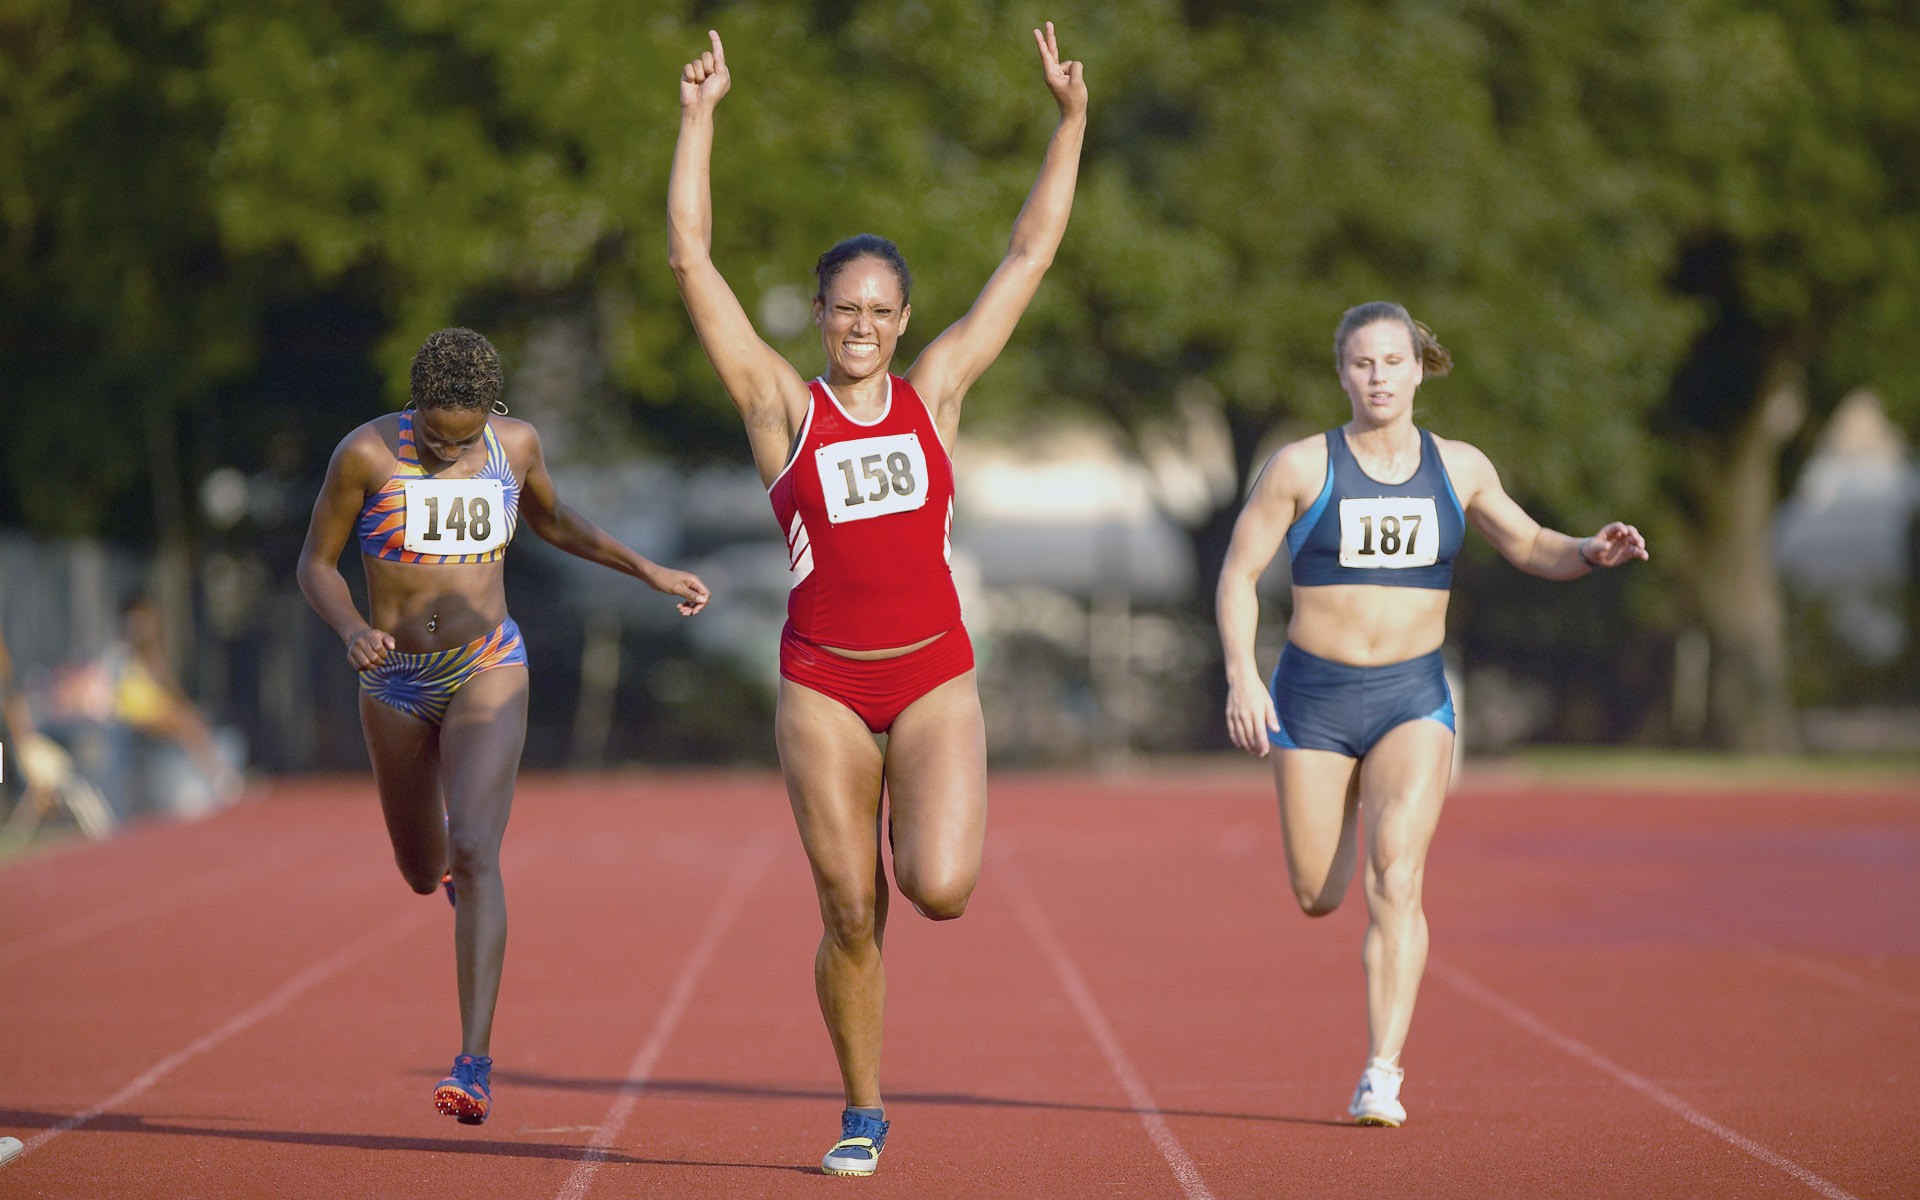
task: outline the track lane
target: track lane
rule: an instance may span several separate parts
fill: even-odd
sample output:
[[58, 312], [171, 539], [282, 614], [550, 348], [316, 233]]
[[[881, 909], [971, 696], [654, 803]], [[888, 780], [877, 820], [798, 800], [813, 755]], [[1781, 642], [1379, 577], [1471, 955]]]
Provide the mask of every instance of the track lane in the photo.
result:
[[[475, 1130], [437, 1116], [426, 1099], [456, 1036], [447, 908], [400, 885], [367, 795], [321, 780], [193, 826], [159, 827], [0, 869], [0, 912], [53, 895], [72, 934], [1, 969], [0, 1129], [27, 1139], [97, 1105], [101, 1113], [0, 1170], [0, 1190], [22, 1196], [560, 1195], [626, 1088], [631, 1108], [585, 1195], [780, 1196], [857, 1187], [872, 1196], [1181, 1195], [1138, 1110], [1154, 1108], [1212, 1196], [1823, 1195], [1653, 1098], [1634, 1078], [1860, 1200], [1914, 1193], [1915, 1041], [1909, 997], [1920, 993], [1920, 795], [1909, 789], [1810, 794], [1464, 786], [1451, 802], [1427, 881], [1436, 955], [1408, 1053], [1408, 1127], [1357, 1131], [1340, 1120], [1363, 1051], [1358, 894], [1327, 920], [1302, 918], [1287, 895], [1267, 779], [1256, 770], [1128, 782], [1052, 773], [996, 777], [987, 873], [965, 920], [938, 925], [898, 911], [889, 938], [888, 1104], [897, 1128], [879, 1177], [843, 1182], [811, 1173], [838, 1113], [838, 1087], [808, 978], [818, 917], [778, 779], [756, 773], [528, 779], [506, 845], [514, 928], [496, 1040], [496, 1118]], [[1020, 905], [1024, 885], [1148, 1098], [1130, 1095]], [[683, 986], [730, 879], [756, 844], [773, 847], [765, 876]], [[271, 1004], [327, 956], [416, 913], [418, 924]], [[235, 1021], [242, 1023], [119, 1102], [99, 1103]], [[263, 847], [298, 861], [297, 878], [257, 871]], [[170, 898], [137, 917], [126, 906], [140, 892]]]

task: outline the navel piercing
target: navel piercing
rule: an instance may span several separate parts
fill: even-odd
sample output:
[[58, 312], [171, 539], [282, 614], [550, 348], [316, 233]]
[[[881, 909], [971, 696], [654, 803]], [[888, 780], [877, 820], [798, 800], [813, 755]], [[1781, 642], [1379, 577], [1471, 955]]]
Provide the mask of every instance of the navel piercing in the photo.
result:
[[430, 615], [426, 625], [426, 630], [431, 633], [437, 630], [438, 617], [437, 613]]

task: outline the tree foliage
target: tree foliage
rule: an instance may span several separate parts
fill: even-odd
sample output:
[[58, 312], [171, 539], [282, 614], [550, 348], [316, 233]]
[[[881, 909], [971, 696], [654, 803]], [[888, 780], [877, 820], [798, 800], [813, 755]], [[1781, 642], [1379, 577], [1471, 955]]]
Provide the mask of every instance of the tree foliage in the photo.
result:
[[[1739, 597], [1772, 587], [1772, 563], [1741, 558], [1795, 471], [1814, 421], [1851, 387], [1874, 386], [1909, 429], [1920, 428], [1920, 383], [1904, 343], [1920, 294], [1920, 167], [1906, 145], [1920, 120], [1920, 17], [1896, 0], [1632, 0], [1592, 7], [1496, 0], [1246, 3], [1233, 0], [1071, 0], [1053, 7], [1066, 53], [1087, 61], [1093, 114], [1072, 227], [1054, 270], [1009, 351], [974, 391], [970, 421], [1014, 423], [1062, 409], [1109, 419], [1149, 449], [1203, 427], [1224, 431], [1232, 462], [1189, 520], [1210, 580], [1247, 474], [1276, 436], [1331, 427], [1346, 416], [1329, 364], [1331, 328], [1347, 306], [1396, 298], [1437, 329], [1460, 368], [1423, 392], [1422, 422], [1485, 447], [1523, 502], [1548, 521], [1582, 529], [1614, 514], [1639, 518], [1677, 551], [1627, 597], [1643, 616], [1707, 626], [1739, 663], [1721, 691], [1770, 687], [1766, 626]], [[965, 310], [1000, 254], [1054, 119], [1025, 32], [1042, 14], [1004, 0], [779, 0], [541, 3], [536, 0], [132, 0], [115, 6], [20, 0], [0, 14], [0, 296], [7, 418], [0, 515], [52, 533], [179, 534], [197, 476], [222, 461], [254, 466], [275, 430], [297, 426], [313, 460], [352, 422], [396, 402], [405, 360], [426, 331], [461, 320], [531, 350], [542, 321], [566, 321], [595, 360], [585, 422], [600, 453], [639, 443], [688, 458], [738, 451], [737, 425], [688, 327], [664, 263], [664, 187], [677, 121], [674, 78], [713, 24], [725, 34], [736, 87], [722, 108], [714, 167], [716, 258], [767, 335], [805, 370], [819, 353], [805, 309], [816, 254], [842, 236], [869, 229], [898, 240], [916, 269], [911, 351]]]

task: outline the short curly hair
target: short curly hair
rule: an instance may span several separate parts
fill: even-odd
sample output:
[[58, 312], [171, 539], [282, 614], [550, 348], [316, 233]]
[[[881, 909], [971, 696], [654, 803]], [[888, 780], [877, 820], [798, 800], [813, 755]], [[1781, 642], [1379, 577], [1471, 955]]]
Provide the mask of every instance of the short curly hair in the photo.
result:
[[458, 327], [439, 330], [428, 337], [412, 359], [409, 388], [414, 405], [420, 408], [473, 410], [492, 407], [499, 402], [503, 391], [503, 372], [498, 352], [486, 337], [472, 330]]

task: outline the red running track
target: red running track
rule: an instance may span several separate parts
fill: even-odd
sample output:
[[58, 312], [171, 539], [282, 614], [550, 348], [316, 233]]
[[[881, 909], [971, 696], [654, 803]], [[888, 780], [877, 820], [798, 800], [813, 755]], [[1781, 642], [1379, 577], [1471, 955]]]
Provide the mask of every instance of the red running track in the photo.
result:
[[366, 779], [294, 782], [200, 824], [140, 827], [106, 844], [68, 847], [0, 869], [0, 1131], [27, 1144], [0, 1172], [0, 1197], [625, 1197], [629, 1196], [1102, 1197], [1912, 1197], [1920, 1194], [1920, 784], [1822, 790], [1532, 786], [1469, 775], [1450, 801], [1427, 881], [1435, 955], [1406, 1057], [1409, 1123], [1398, 1131], [1347, 1126], [1343, 1110], [1364, 1055], [1359, 896], [1323, 921], [1301, 917], [1287, 892], [1265, 773], [1251, 763], [1180, 776], [999, 775], [994, 784], [987, 873], [965, 920], [934, 926], [898, 905], [889, 943], [888, 1101], [894, 1130], [877, 1177], [850, 1181], [814, 1172], [837, 1129], [838, 1081], [811, 990], [815, 904], [777, 778], [760, 774], [645, 774], [525, 780], [505, 850], [514, 926], [496, 1035], [495, 1116], [475, 1129], [436, 1114], [429, 1093], [457, 1047], [448, 906], [407, 892], [392, 866]]

